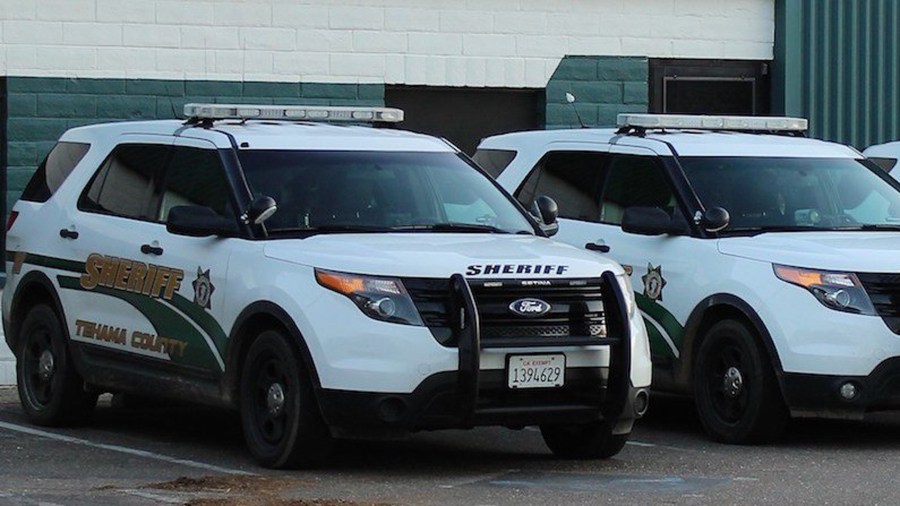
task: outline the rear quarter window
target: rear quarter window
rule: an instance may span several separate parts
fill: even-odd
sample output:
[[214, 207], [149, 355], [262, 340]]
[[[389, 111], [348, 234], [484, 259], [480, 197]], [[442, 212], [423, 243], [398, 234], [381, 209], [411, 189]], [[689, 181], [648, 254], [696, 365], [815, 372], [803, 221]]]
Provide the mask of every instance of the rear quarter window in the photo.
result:
[[479, 149], [473, 156], [473, 160], [490, 175], [495, 178], [499, 176], [509, 165], [517, 155], [516, 151], [509, 150], [489, 149]]
[[58, 142], [42, 162], [26, 186], [20, 198], [25, 201], [38, 202], [46, 202], [58, 189], [76, 166], [89, 150], [90, 145], [85, 143], [63, 142]]

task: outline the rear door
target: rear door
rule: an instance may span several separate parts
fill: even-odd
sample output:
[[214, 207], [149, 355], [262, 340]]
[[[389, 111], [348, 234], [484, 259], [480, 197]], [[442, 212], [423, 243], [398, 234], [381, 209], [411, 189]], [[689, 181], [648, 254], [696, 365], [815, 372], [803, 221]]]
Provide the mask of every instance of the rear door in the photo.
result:
[[171, 137], [124, 136], [83, 192], [68, 229], [75, 233], [69, 242], [72, 275], [58, 276], [70, 332], [89, 363], [134, 379], [142, 371], [158, 379], [186, 374], [214, 379], [224, 371], [223, 353], [226, 337], [217, 322], [226, 290], [227, 247], [221, 246], [227, 239], [181, 237], [166, 231], [165, 218], [175, 205], [204, 205], [236, 220], [218, 151], [205, 141], [177, 140]]
[[61, 252], [67, 272], [57, 276], [70, 335], [85, 353], [113, 357], [141, 357], [157, 360], [171, 360], [168, 354], [145, 349], [135, 343], [141, 333], [157, 334], [152, 322], [156, 309], [173, 296], [185, 276], [180, 270], [164, 264], [143, 245], [155, 244], [165, 227], [157, 221], [158, 195], [156, 190], [171, 151], [172, 136], [128, 135], [119, 138], [116, 146], [102, 163], [79, 198], [76, 209], [69, 214], [66, 227], [59, 232], [64, 241]]

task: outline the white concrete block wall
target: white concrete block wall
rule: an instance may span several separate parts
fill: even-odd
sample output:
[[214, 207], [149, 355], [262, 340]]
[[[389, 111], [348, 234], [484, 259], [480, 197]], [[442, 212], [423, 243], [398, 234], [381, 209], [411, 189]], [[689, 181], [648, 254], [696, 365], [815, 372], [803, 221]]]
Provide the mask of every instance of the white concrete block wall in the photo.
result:
[[774, 0], [475, 0], [452, 2], [437, 0], [0, 0], [0, 76], [96, 77], [376, 83], [469, 86], [544, 87], [563, 55], [614, 55], [683, 58], [771, 59], [773, 55]]

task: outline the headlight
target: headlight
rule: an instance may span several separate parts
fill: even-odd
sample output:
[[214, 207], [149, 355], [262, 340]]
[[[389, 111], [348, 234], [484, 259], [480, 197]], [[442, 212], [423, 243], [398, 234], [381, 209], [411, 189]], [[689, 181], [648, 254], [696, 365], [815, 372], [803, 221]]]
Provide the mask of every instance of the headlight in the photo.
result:
[[632, 318], [635, 312], [635, 300], [634, 293], [630, 277], [626, 272], [622, 274], [617, 274], [616, 276], [619, 286], [622, 291], [624, 300], [625, 300], [627, 313], [629, 319]]
[[364, 314], [374, 319], [395, 323], [424, 326], [420, 316], [412, 300], [399, 279], [368, 276], [335, 272], [316, 269], [315, 273], [318, 283], [324, 287], [346, 296], [352, 300]]
[[777, 265], [773, 265], [774, 271], [778, 278], [789, 283], [805, 288], [810, 292], [825, 306], [835, 310], [864, 315], [873, 315], [877, 314], [871, 301], [862, 285], [855, 274], [838, 272], [811, 270]]

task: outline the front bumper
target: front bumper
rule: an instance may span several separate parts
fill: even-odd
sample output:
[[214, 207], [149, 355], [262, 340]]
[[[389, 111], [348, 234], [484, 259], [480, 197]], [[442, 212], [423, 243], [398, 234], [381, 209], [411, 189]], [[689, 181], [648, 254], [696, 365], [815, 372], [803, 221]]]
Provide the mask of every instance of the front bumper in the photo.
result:
[[[793, 416], [853, 419], [861, 419], [866, 412], [900, 408], [900, 357], [893, 357], [882, 362], [867, 376], [822, 375], [818, 374], [783, 373], [782, 382], [786, 402]], [[856, 395], [851, 398], [842, 398], [841, 387], [847, 384], [853, 385]]]
[[552, 389], [511, 390], [507, 388], [505, 371], [484, 371], [480, 376], [479, 407], [469, 411], [465, 398], [458, 391], [457, 373], [453, 372], [438, 373], [426, 379], [414, 392], [407, 394], [393, 394], [336, 390], [319, 390], [318, 397], [324, 418], [337, 437], [394, 437], [421, 430], [464, 429], [476, 426], [502, 426], [518, 428], [531, 425], [585, 423], [602, 419], [615, 420], [615, 433], [629, 433], [634, 421], [647, 409], [648, 389], [628, 386], [620, 413], [604, 414], [601, 407], [611, 398], [607, 389], [597, 389], [602, 380], [602, 369], [596, 368], [567, 369], [566, 386]]
[[[516, 427], [539, 424], [567, 424], [606, 420], [614, 422], [614, 434], [630, 433], [632, 422], [646, 410], [648, 395], [647, 388], [635, 388], [630, 379], [632, 356], [632, 336], [625, 301], [613, 274], [608, 272], [603, 275], [602, 291], [608, 336], [618, 336], [603, 343], [610, 347], [608, 367], [567, 367], [565, 385], [558, 388], [508, 389], [506, 370], [481, 370], [480, 362], [483, 348], [475, 299], [464, 277], [458, 274], [451, 279], [452, 306], [460, 316], [457, 370], [441, 372], [428, 377], [411, 393], [378, 393], [321, 388], [317, 393], [324, 418], [336, 435], [344, 437], [390, 435], [430, 429], [467, 428], [479, 425], [498, 425]], [[568, 345], [588, 344], [568, 341], [584, 338], [561, 339]], [[537, 341], [535, 351], [543, 347]]]

